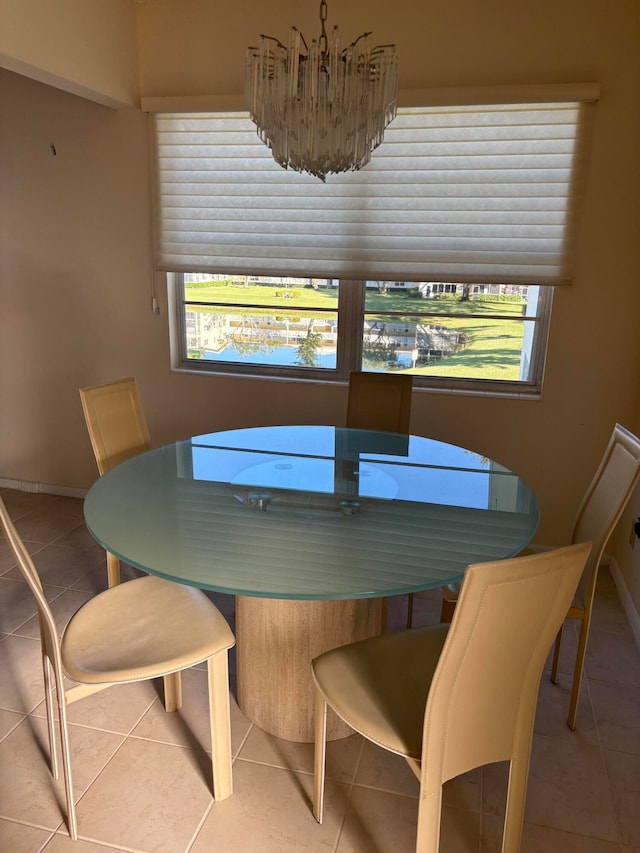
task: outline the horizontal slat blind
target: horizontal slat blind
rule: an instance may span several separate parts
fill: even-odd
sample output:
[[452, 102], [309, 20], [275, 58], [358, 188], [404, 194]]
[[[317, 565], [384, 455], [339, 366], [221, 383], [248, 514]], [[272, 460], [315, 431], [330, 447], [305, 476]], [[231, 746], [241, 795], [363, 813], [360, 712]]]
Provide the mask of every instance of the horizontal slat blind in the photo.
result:
[[571, 279], [572, 244], [579, 192], [582, 180], [588, 104], [576, 103], [402, 108], [367, 166], [359, 172], [328, 176], [326, 184], [310, 176], [282, 169], [273, 160], [246, 113], [156, 114], [157, 176], [157, 255], [159, 268], [168, 271], [207, 271], [224, 273], [419, 281], [565, 283]]

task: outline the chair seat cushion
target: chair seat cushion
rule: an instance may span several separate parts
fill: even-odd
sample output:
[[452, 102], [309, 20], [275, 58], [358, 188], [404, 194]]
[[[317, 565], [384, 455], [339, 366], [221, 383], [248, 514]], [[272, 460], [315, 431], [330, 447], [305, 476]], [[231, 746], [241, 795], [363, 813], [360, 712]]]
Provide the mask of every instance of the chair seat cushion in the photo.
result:
[[79, 609], [69, 622], [61, 640], [63, 664], [68, 675], [77, 682], [92, 684], [129, 681], [156, 677], [190, 667], [234, 645], [234, 636], [227, 622], [215, 606], [200, 590], [152, 576], [147, 576], [115, 586], [96, 596]]
[[449, 628], [449, 624], [425, 627], [395, 634], [387, 634], [338, 648], [323, 654], [312, 662], [314, 680], [330, 705], [351, 727], [379, 745], [395, 753], [420, 759], [425, 706], [432, 679]]

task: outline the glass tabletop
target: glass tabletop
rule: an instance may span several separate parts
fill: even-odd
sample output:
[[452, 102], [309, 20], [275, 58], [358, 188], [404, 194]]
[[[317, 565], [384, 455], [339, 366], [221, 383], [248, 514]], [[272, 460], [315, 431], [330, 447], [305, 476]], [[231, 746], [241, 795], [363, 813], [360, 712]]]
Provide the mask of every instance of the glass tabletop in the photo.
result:
[[336, 599], [374, 597], [408, 593], [460, 580], [468, 564], [514, 556], [532, 540], [540, 517], [535, 496], [522, 480], [500, 464], [461, 447], [421, 437], [323, 426], [279, 426], [227, 431], [199, 436], [135, 456], [100, 477], [87, 494], [84, 509], [87, 526], [98, 542], [120, 559], [144, 571], [198, 587], [242, 595], [279, 598]]

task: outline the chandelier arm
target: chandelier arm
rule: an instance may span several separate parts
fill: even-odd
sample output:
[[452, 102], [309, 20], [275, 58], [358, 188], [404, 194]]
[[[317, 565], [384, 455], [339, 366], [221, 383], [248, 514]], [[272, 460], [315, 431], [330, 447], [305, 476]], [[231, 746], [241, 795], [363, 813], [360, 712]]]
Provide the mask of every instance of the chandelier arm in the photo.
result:
[[[355, 47], [361, 40], [366, 38], [372, 34], [371, 30], [368, 32], [364, 32], [349, 45], [349, 48]], [[387, 47], [396, 47], [393, 45], [387, 45]], [[348, 48], [347, 48], [343, 52], [344, 54]]]
[[[281, 41], [275, 37], [263, 34], [260, 34], [260, 39], [263, 39], [275, 42], [278, 46], [284, 50], [287, 49]], [[249, 50], [256, 50], [259, 48], [254, 47], [250, 47]]]
[[307, 43], [302, 32], [300, 32], [295, 26], [291, 28], [294, 32], [298, 32], [300, 35], [301, 40], [308, 55], [309, 49]]

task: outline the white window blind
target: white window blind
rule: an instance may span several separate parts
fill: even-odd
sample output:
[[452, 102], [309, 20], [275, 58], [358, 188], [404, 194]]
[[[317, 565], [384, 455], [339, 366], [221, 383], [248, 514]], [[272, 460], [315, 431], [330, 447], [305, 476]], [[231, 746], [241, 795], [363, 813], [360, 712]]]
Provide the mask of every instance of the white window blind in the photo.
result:
[[560, 102], [401, 108], [366, 169], [329, 177], [325, 185], [314, 177], [284, 170], [275, 163], [245, 112], [160, 114], [155, 116], [157, 180], [157, 262], [162, 270], [355, 279], [559, 284], [571, 281], [572, 245], [583, 172], [588, 103]]

